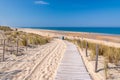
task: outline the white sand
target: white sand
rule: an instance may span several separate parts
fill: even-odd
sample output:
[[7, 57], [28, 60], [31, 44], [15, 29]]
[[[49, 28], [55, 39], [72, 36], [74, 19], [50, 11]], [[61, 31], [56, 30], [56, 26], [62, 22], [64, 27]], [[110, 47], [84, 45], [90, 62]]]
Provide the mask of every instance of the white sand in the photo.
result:
[[32, 50], [32, 49], [28, 51], [26, 55], [20, 57], [20, 58], [13, 56], [11, 56], [11, 61], [8, 61], [0, 63], [0, 80], [50, 80], [48, 79], [53, 80], [54, 78], [54, 76], [58, 66], [58, 64], [60, 61], [63, 55], [66, 48], [66, 46], [62, 40], [56, 40], [52, 41], [52, 42], [45, 45], [39, 47], [34, 50]]

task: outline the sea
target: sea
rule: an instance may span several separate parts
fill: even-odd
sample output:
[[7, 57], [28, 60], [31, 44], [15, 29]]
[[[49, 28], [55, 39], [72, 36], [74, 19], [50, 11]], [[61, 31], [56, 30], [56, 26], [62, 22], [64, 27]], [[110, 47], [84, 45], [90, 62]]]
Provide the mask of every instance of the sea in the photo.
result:
[[21, 27], [24, 28], [28, 28], [37, 29], [50, 30], [63, 31], [77, 32], [82, 32], [95, 33], [101, 34], [114, 35], [120, 35], [120, 27]]

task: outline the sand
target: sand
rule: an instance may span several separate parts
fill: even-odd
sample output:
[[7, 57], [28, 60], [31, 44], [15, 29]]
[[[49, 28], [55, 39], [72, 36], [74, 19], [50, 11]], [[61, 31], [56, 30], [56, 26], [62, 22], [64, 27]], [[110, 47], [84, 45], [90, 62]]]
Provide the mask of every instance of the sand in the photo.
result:
[[[66, 46], [64, 42], [62, 40], [54, 39], [53, 41], [49, 43], [38, 47], [33, 49], [31, 48], [29, 48], [29, 50], [25, 52], [26, 54], [22, 56], [17, 57], [13, 55], [11, 55], [7, 56], [7, 60], [5, 62], [1, 62], [0, 65], [0, 80], [54, 80], [58, 66], [62, 59], [65, 51], [66, 50]], [[59, 37], [64, 36], [71, 39], [80, 39], [89, 41], [93, 42], [110, 46], [112, 46], [120, 48], [120, 36], [110, 35], [105, 35], [89, 33], [85, 33], [71, 32], [62, 32], [56, 31], [46, 30], [28, 29], [22, 28], [17, 30], [22, 31], [24, 31], [25, 32], [38, 34], [42, 36], [53, 37]], [[91, 66], [91, 64], [94, 64], [94, 62], [88, 62], [90, 65], [85, 64], [87, 66], [90, 73], [94, 73], [90, 71], [94, 71], [93, 66]], [[90, 74], [94, 76], [95, 75], [95, 80], [98, 78], [97, 80], [105, 80], [98, 77], [97, 76], [99, 75], [92, 74]], [[80, 55], [84, 54], [84, 52], [80, 52], [83, 53]], [[103, 76], [102, 78], [104, 78]]]
[[12, 58], [10, 60], [0, 63], [0, 80], [53, 80], [55, 76], [54, 76], [58, 66], [66, 48], [66, 46], [63, 42], [62, 40], [58, 40], [56, 39], [50, 43], [47, 44], [42, 46], [38, 46], [38, 48], [33, 49], [29, 49], [26, 53], [26, 54], [20, 57], [21, 58], [17, 57], [16, 58], [13, 54], [11, 57], [8, 58]]

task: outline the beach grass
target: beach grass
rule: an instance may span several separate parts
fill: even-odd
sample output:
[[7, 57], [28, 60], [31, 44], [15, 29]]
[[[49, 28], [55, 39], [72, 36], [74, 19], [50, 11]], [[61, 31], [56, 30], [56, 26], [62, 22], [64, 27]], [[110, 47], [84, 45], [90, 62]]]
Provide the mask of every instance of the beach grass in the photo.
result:
[[38, 45], [42, 45], [48, 43], [50, 40], [50, 38], [44, 37], [36, 34], [23, 32], [19, 31], [12, 31], [14, 32], [9, 32], [5, 35], [9, 37], [7, 37], [9, 41], [10, 40], [14, 40], [12, 41], [16, 42], [18, 38], [19, 41], [19, 45], [22, 46], [27, 46], [27, 44]]
[[[6, 48], [11, 49], [9, 51], [10, 53], [15, 55], [16, 56], [23, 55], [25, 49], [27, 50], [27, 47], [31, 47], [34, 48], [38, 46], [39, 45], [43, 45], [50, 42], [51, 40], [51, 38], [42, 36], [37, 34], [31, 33], [27, 33], [22, 31], [18, 31], [17, 29], [14, 30], [9, 27], [5, 26], [3, 26], [1, 27], [0, 25], [0, 30], [4, 32], [2, 32], [3, 34], [1, 35], [5, 34], [6, 37], [5, 40], [6, 38], [5, 43]], [[21, 52], [21, 48], [22, 50], [23, 52]], [[19, 55], [18, 53], [19, 51]]]
[[5, 31], [13, 31], [13, 29], [9, 28], [11, 27], [5, 26], [0, 26], [0, 30]]
[[[118, 64], [120, 60], [120, 48], [112, 47], [102, 44], [98, 44], [99, 45], [99, 51], [98, 49], [99, 53], [100, 56], [104, 56], [108, 61], [108, 62], [113, 63], [116, 65], [118, 65]], [[71, 40], [67, 39], [66, 40], [76, 43], [74, 42], [78, 42], [77, 43], [80, 48], [84, 47], [82, 48], [86, 48], [86, 43], [88, 43], [88, 48], [91, 52], [90, 55], [92, 61], [95, 57], [96, 53], [96, 46], [97, 44], [96, 43], [85, 41], [87, 40], [81, 40], [73, 39], [75, 40], [69, 39]]]
[[14, 45], [17, 41], [18, 39], [19, 43], [19, 46], [27, 46], [27, 44], [38, 45], [42, 45], [47, 43], [50, 42], [51, 38], [41, 36], [37, 34], [22, 32], [24, 31], [20, 31], [16, 30], [18, 29], [14, 30], [7, 26], [0, 26], [0, 30], [4, 31], [4, 32], [6, 36], [8, 41], [10, 42], [10, 41], [14, 42]]

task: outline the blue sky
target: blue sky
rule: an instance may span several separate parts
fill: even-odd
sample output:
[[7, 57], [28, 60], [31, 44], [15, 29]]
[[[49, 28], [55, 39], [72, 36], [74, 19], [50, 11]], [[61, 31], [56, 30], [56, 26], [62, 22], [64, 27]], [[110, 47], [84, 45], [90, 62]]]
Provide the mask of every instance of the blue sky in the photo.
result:
[[0, 0], [0, 25], [5, 25], [21, 27], [42, 27], [52, 27], [69, 26], [67, 27], [73, 26], [77, 27], [84, 26], [89, 26], [93, 27], [94, 26], [98, 26], [103, 27], [110, 26], [114, 27], [115, 26], [120, 27], [120, 0]]

